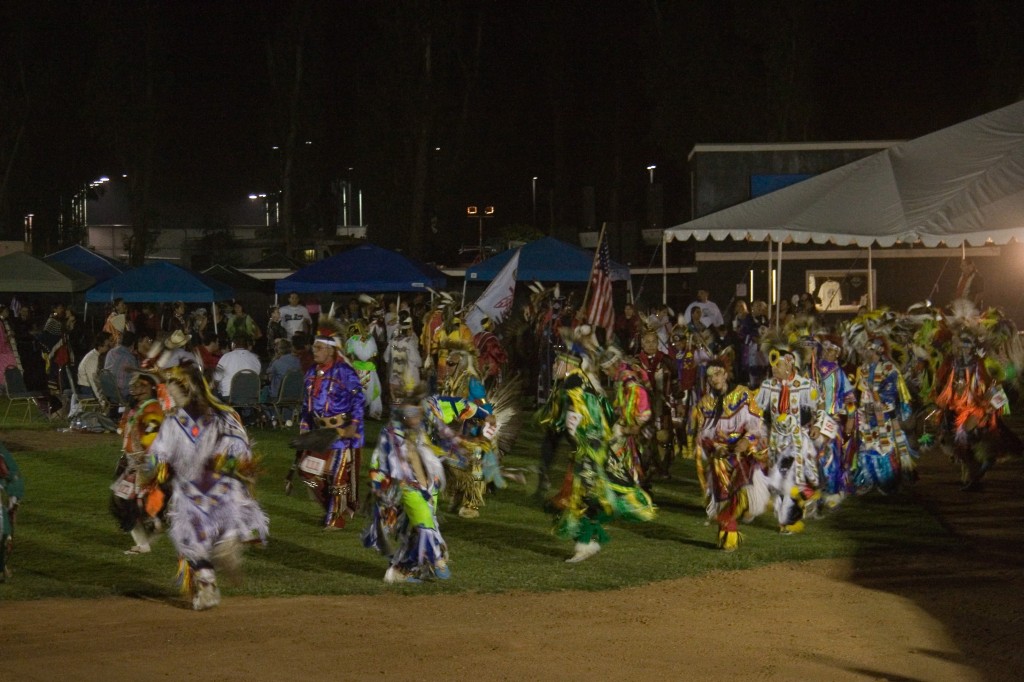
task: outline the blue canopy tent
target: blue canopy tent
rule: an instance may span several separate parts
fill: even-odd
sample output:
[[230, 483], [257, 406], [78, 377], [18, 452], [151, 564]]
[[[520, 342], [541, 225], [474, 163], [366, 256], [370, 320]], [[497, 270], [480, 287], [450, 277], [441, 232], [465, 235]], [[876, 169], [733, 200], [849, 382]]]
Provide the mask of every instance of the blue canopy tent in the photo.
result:
[[[594, 260], [594, 252], [551, 237], [545, 237], [526, 244], [521, 247], [517, 280], [534, 280], [544, 282], [585, 282], [589, 280]], [[515, 253], [516, 249], [509, 249], [468, 268], [465, 276], [467, 281], [492, 281]], [[630, 281], [630, 272], [627, 266], [612, 262], [610, 266], [612, 281]]]
[[443, 289], [446, 285], [446, 274], [431, 266], [414, 260], [400, 253], [370, 244], [364, 244], [346, 250], [329, 258], [314, 263], [276, 282], [274, 290], [278, 293], [354, 293], [415, 291], [427, 289]]
[[42, 259], [49, 263], [59, 263], [91, 276], [98, 284], [124, 273], [128, 268], [120, 263], [80, 245], [76, 244], [46, 256]]
[[121, 298], [128, 302], [145, 302], [154, 303], [173, 302], [210, 303], [212, 307], [216, 301], [233, 299], [236, 291], [231, 287], [207, 276], [189, 271], [170, 263], [160, 262], [141, 266], [92, 287], [86, 294], [86, 303], [102, 303]]

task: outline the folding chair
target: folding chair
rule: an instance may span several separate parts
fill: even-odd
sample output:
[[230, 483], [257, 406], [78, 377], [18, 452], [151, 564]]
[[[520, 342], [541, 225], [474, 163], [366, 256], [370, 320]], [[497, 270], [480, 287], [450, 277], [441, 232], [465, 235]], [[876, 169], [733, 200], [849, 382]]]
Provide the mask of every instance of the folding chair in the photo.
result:
[[39, 409], [36, 399], [44, 397], [43, 393], [36, 391], [30, 391], [26, 386], [22, 370], [13, 364], [4, 369], [5, 383], [5, 393], [9, 401], [2, 422], [6, 424], [12, 406], [16, 403], [23, 403], [27, 406], [23, 420], [27, 420], [32, 414], [32, 409]]
[[260, 403], [260, 395], [261, 381], [258, 373], [251, 370], [240, 370], [231, 379], [228, 402], [246, 423], [246, 416], [250, 415], [249, 422], [254, 421], [251, 416], [255, 416], [255, 425], [262, 421], [263, 412]]
[[[88, 409], [94, 409], [100, 407], [100, 401], [98, 397], [87, 397], [80, 394], [78, 388], [77, 382], [75, 378], [72, 374], [70, 366], [65, 366], [65, 370], [67, 374], [70, 390], [74, 401], [78, 406], [79, 411], [85, 411]], [[71, 414], [69, 409], [68, 415], [70, 418]]]
[[292, 419], [296, 419], [296, 415], [302, 403], [305, 386], [305, 377], [301, 371], [292, 370], [285, 373], [282, 379], [277, 396], [273, 396], [271, 404], [278, 424], [284, 424], [285, 421], [282, 410], [290, 408], [293, 414]]
[[127, 405], [127, 400], [121, 393], [114, 375], [109, 369], [103, 369], [98, 372], [99, 387], [103, 399], [112, 407], [116, 407], [119, 411]]

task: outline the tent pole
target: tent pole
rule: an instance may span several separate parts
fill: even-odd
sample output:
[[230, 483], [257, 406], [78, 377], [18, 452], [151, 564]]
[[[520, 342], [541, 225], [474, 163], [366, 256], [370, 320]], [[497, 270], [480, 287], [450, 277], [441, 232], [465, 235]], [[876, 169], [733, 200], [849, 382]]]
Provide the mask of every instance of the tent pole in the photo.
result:
[[215, 335], [219, 335], [217, 320], [216, 300], [211, 299], [211, 315], [214, 323], [214, 327]]
[[630, 275], [630, 278], [626, 280], [627, 282], [627, 299], [630, 305], [634, 305], [634, 296], [632, 284], [632, 279]]
[[874, 286], [873, 267], [873, 263], [872, 259], [873, 255], [872, 244], [868, 244], [868, 257], [867, 261], [868, 265], [868, 302], [870, 310], [874, 310], [876, 306]]
[[467, 279], [464, 273], [464, 278], [462, 294], [462, 301], [463, 305], [465, 304], [467, 287]]
[[[667, 306], [667, 246], [669, 239], [669, 235], [667, 231], [663, 231], [662, 244], [662, 282], [663, 286], [662, 299], [662, 304]], [[630, 286], [630, 296], [632, 300], [632, 289]]]
[[768, 242], [768, 250], [766, 294], [766, 300], [767, 301], [769, 313], [774, 303], [773, 298], [774, 293], [773, 280], [773, 240], [769, 235]]
[[781, 328], [780, 312], [782, 295], [782, 277], [783, 273], [782, 260], [783, 243], [781, 240], [778, 244], [777, 267], [778, 272], [777, 279], [776, 313], [776, 327]]

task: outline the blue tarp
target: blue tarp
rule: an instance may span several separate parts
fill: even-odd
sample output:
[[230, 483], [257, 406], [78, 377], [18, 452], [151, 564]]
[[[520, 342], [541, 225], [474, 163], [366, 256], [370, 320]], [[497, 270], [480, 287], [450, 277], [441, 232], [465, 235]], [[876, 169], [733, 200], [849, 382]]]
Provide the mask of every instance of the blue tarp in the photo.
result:
[[[522, 246], [519, 260], [517, 279], [521, 281], [562, 282], [584, 282], [589, 281], [595, 253], [551, 237], [545, 237]], [[515, 254], [515, 249], [509, 249], [466, 269], [466, 279], [476, 281], [491, 281]], [[611, 262], [611, 277], [612, 281], [629, 280], [629, 267]]]
[[207, 276], [189, 271], [173, 264], [160, 262], [145, 265], [129, 271], [95, 286], [86, 293], [86, 303], [109, 302], [116, 298], [122, 298], [127, 302], [150, 302], [155, 303], [180, 301], [193, 303], [232, 299], [236, 296], [233, 288]]
[[416, 291], [428, 288], [443, 289], [446, 285], [446, 275], [432, 266], [414, 260], [400, 253], [370, 244], [365, 244], [351, 248], [324, 260], [312, 264], [276, 282], [276, 292], [280, 294], [294, 292], [298, 293], [387, 292]]
[[45, 261], [50, 263], [57, 262], [90, 276], [100, 283], [117, 276], [126, 271], [128, 267], [114, 260], [99, 254], [83, 246], [77, 244], [43, 257]]

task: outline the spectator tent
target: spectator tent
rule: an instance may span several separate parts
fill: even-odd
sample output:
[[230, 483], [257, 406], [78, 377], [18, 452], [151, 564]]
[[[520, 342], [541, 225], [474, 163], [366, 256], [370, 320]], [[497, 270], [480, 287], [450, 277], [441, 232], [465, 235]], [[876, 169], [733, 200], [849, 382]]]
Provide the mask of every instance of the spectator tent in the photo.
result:
[[86, 293], [86, 303], [108, 303], [119, 297], [128, 302], [170, 303], [178, 301], [189, 303], [210, 303], [212, 308], [216, 301], [233, 299], [236, 293], [232, 287], [201, 274], [194, 273], [172, 264], [162, 262], [143, 265], [95, 286]]
[[14, 252], [0, 258], [0, 291], [20, 293], [70, 293], [84, 291], [94, 284], [95, 278], [58, 262], [51, 263], [24, 252]]
[[[589, 280], [595, 253], [551, 237], [545, 237], [526, 244], [521, 247], [518, 273], [518, 280], [534, 280], [544, 282], [585, 282]], [[465, 276], [467, 281], [489, 281], [495, 278], [512, 257], [517, 249], [509, 249], [468, 268]], [[611, 267], [611, 280], [616, 281], [628, 281], [630, 277], [629, 267], [612, 262]]]
[[429, 265], [419, 262], [400, 253], [370, 244], [362, 244], [312, 264], [274, 283], [277, 294], [293, 292], [300, 293], [337, 293], [402, 292], [445, 288], [446, 278], [444, 273]]
[[666, 244], [674, 239], [770, 241], [780, 245], [785, 242], [868, 246], [886, 246], [902, 243], [920, 243], [926, 246], [1002, 245], [1014, 240], [1024, 243], [1024, 100], [981, 116], [898, 145], [788, 187], [665, 230], [663, 237]]
[[46, 256], [44, 260], [50, 263], [59, 263], [91, 276], [98, 283], [105, 281], [125, 272], [128, 268], [114, 260], [82, 246], [77, 244]]

